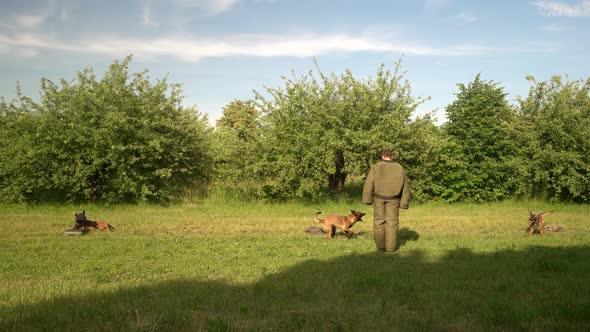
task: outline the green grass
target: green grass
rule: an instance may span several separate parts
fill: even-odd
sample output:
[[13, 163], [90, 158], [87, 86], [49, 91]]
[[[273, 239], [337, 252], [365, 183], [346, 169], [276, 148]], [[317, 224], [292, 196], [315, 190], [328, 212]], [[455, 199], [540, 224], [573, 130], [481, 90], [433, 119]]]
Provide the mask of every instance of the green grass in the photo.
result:
[[[499, 204], [469, 205], [425, 204], [401, 212], [401, 249], [394, 255], [376, 254], [372, 238], [372, 208], [355, 203], [336, 202], [317, 205], [323, 212], [344, 214], [353, 208], [368, 213], [364, 222], [353, 226], [360, 235], [352, 240], [338, 234], [331, 242], [326, 237], [306, 235], [303, 230], [314, 225], [315, 205], [224, 202], [220, 200], [164, 207], [150, 206], [0, 206], [0, 331], [142, 331], [323, 330], [370, 331], [446, 330], [469, 331], [510, 330], [590, 330], [590, 206], [535, 202], [508, 202]], [[62, 231], [73, 226], [73, 214], [84, 208], [89, 219], [108, 221], [116, 227], [116, 232], [93, 232], [84, 236], [65, 236]], [[546, 224], [564, 224], [566, 232], [530, 237], [525, 232], [529, 209], [535, 212], [552, 209], [556, 212], [546, 217]]]

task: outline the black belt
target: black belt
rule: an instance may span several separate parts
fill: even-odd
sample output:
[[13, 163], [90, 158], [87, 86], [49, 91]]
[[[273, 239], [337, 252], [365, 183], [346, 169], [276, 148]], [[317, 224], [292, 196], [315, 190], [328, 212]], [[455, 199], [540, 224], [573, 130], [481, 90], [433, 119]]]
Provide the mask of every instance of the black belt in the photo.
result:
[[398, 199], [401, 197], [399, 195], [395, 196], [387, 196], [376, 194], [372, 195], [376, 198], [387, 200]]

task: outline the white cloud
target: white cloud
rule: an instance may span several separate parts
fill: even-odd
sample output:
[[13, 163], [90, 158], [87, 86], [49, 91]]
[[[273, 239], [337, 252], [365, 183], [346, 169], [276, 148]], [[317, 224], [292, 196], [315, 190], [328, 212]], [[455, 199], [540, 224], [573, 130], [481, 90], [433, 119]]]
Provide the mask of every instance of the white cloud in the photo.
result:
[[158, 27], [160, 26], [159, 22], [154, 21], [152, 17], [151, 10], [151, 1], [149, 0], [143, 0], [141, 5], [141, 9], [142, 21], [143, 25], [150, 27]]
[[14, 22], [17, 27], [32, 30], [36, 29], [45, 21], [46, 17], [47, 16], [37, 15], [21, 15], [19, 16], [15, 16], [14, 18]]
[[63, 22], [67, 21], [69, 19], [69, 15], [67, 11], [65, 10], [61, 10], [60, 14], [59, 15], [60, 20]]
[[15, 50], [15, 53], [18, 57], [23, 58], [31, 58], [35, 57], [39, 54], [38, 50], [26, 48], [21, 48], [23, 49], [19, 49]]
[[43, 49], [85, 54], [106, 54], [112, 56], [121, 56], [131, 53], [138, 57], [156, 59], [160, 57], [171, 57], [190, 62], [195, 62], [205, 58], [216, 57], [248, 56], [269, 57], [285, 56], [290, 57], [309, 57], [332, 53], [377, 52], [422, 55], [454, 56], [484, 54], [492, 52], [546, 52], [552, 50], [548, 48], [523, 48], [493, 47], [477, 45], [461, 45], [439, 48], [409, 43], [396, 42], [382, 39], [344, 35], [320, 35], [310, 34], [305, 36], [271, 35], [243, 35], [212, 39], [173, 38], [147, 39], [93, 38], [88, 40], [72, 41], [61, 41], [30, 33], [25, 33], [11, 38], [0, 34], [0, 47], [36, 50]]
[[176, 0], [177, 3], [183, 6], [193, 7], [197, 7], [208, 11], [214, 14], [218, 14], [226, 11], [230, 9], [235, 4], [241, 0]]
[[47, 4], [38, 8], [27, 10], [26, 13], [15, 14], [5, 17], [0, 24], [0, 28], [2, 28], [13, 31], [39, 31], [41, 27], [53, 17], [58, 17], [61, 21], [65, 21], [68, 17], [66, 12], [62, 9], [61, 13], [57, 14], [57, 4], [55, 0], [48, 0]]
[[426, 10], [435, 10], [438, 8], [445, 6], [449, 1], [450, 0], [426, 0], [425, 2], [425, 6]]
[[563, 27], [560, 26], [556, 24], [548, 24], [550, 25], [546, 25], [541, 28], [545, 31], [553, 32], [557, 32], [564, 31]]
[[584, 0], [579, 3], [575, 5], [572, 5], [561, 2], [555, 1], [542, 0], [533, 2], [531, 3], [536, 6], [542, 15], [549, 16], [590, 16], [590, 0]]
[[458, 14], [454, 17], [463, 23], [467, 24], [476, 22], [478, 19], [476, 16], [471, 13], [467, 12], [463, 12]]

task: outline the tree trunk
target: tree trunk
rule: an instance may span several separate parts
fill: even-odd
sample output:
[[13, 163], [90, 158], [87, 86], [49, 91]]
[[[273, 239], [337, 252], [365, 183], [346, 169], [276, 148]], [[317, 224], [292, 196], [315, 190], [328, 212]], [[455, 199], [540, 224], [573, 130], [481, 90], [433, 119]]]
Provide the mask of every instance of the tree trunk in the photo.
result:
[[345, 180], [348, 174], [342, 171], [345, 165], [343, 153], [339, 152], [336, 156], [335, 160], [336, 172], [333, 174], [329, 175], [329, 187], [330, 191], [334, 191], [340, 193], [343, 188]]

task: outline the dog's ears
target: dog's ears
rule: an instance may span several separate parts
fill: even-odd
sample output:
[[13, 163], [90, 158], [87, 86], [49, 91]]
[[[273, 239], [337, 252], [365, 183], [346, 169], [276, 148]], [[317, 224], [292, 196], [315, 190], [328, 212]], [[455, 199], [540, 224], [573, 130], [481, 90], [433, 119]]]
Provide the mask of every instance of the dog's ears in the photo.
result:
[[351, 210], [352, 215], [353, 214], [357, 212], [355, 210]]

